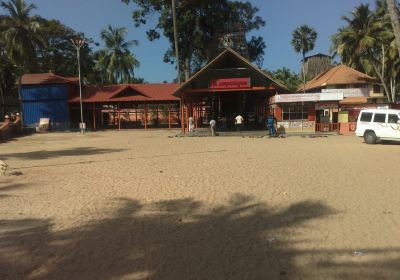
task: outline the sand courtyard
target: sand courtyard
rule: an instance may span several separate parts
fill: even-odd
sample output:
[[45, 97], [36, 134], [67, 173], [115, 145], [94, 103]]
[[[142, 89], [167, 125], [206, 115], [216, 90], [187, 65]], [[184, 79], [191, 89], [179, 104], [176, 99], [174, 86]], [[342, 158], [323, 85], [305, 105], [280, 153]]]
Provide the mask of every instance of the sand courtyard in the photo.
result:
[[176, 131], [105, 131], [81, 136], [77, 133], [36, 134], [0, 144], [0, 159], [9, 164], [8, 176], [0, 176], [0, 279], [237, 279], [400, 279], [400, 144], [368, 145], [353, 136], [334, 136], [319, 138], [290, 137], [281, 139], [230, 137], [175, 138]]

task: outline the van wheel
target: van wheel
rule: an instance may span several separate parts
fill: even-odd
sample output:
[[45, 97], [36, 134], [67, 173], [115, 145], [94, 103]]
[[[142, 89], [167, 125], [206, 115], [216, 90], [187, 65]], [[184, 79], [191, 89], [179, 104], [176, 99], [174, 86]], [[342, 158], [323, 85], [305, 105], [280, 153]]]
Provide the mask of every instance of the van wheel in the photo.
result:
[[375, 133], [373, 131], [369, 131], [364, 134], [364, 140], [366, 144], [375, 144], [377, 140]]

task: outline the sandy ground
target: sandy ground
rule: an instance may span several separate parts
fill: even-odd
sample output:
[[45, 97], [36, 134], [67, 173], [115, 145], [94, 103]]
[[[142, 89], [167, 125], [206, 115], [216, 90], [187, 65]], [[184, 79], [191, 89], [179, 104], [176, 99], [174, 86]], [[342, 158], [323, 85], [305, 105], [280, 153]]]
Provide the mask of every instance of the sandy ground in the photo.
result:
[[75, 133], [59, 133], [30, 136], [0, 144], [0, 158], [10, 165], [9, 176], [0, 177], [0, 279], [275, 279], [400, 279], [400, 145], [367, 145], [355, 137], [302, 138], [296, 137], [281, 139], [229, 137], [203, 138], [168, 138], [176, 132], [160, 131], [111, 131], [87, 134], [83, 137]]

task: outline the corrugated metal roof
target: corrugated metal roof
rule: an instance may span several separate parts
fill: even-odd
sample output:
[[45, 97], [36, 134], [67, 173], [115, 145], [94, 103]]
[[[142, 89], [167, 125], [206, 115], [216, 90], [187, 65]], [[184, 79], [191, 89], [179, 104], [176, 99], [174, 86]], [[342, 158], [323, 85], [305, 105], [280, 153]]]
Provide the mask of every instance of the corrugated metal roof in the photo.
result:
[[[174, 91], [180, 86], [178, 84], [168, 83], [161, 84], [131, 84], [121, 85], [99, 86], [85, 86], [82, 93], [82, 101], [87, 103], [100, 102], [128, 102], [151, 101], [178, 101], [179, 99], [173, 95]], [[79, 102], [79, 93], [75, 93], [69, 98], [68, 102], [73, 103]]]
[[[357, 84], [374, 83], [378, 80], [368, 75], [341, 64], [335, 67], [320, 74], [310, 81], [305, 84], [305, 90], [309, 90], [323, 87], [329, 85], [336, 85]], [[299, 92], [303, 90], [303, 85], [301, 85], [298, 90]]]
[[21, 85], [31, 85], [50, 84], [61, 84], [78, 83], [79, 79], [78, 77], [66, 77], [52, 73], [41, 73], [39, 74], [24, 74], [22, 77], [21, 81]]

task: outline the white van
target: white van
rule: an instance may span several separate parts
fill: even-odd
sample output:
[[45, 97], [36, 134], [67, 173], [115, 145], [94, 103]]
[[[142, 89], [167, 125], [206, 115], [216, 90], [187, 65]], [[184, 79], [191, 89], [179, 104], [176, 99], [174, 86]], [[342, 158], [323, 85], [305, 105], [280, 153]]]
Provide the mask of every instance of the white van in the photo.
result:
[[380, 140], [396, 141], [400, 141], [400, 110], [386, 109], [367, 109], [361, 111], [357, 121], [356, 136], [364, 138], [365, 143], [370, 144], [374, 144]]

